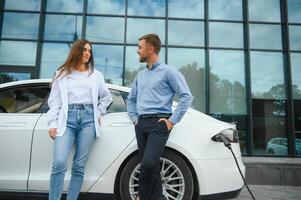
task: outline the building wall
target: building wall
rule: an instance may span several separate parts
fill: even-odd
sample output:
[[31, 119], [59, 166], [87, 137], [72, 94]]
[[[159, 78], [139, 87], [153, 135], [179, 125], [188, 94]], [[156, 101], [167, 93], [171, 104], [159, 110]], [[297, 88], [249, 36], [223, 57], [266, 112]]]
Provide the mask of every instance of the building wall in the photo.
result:
[[239, 131], [242, 150], [245, 155], [263, 155], [298, 156], [301, 152], [296, 152], [296, 148], [301, 146], [301, 62], [301, 1], [297, 0], [142, 0], [4, 0], [1, 5], [0, 20], [0, 82], [34, 78], [51, 78], [54, 72], [64, 61], [74, 40], [78, 38], [86, 38], [92, 42], [96, 68], [102, 71], [107, 82], [120, 85], [130, 86], [137, 72], [146, 65], [138, 62], [137, 49], [138, 38], [144, 34], [152, 32], [160, 36], [163, 46], [160, 53], [160, 60], [179, 69], [184, 75], [194, 96], [193, 107], [222, 120], [231, 122], [236, 121]]

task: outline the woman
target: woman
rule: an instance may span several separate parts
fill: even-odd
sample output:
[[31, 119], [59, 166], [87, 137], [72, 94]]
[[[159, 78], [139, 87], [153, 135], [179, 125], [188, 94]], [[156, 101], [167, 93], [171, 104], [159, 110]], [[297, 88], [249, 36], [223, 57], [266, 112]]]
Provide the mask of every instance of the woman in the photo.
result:
[[52, 170], [50, 180], [49, 200], [60, 200], [62, 193], [65, 173], [67, 169], [68, 154], [75, 142], [75, 153], [73, 158], [72, 173], [67, 195], [67, 200], [74, 200], [78, 197], [83, 181], [84, 171], [92, 145], [100, 133], [100, 118], [101, 114], [105, 114], [107, 107], [112, 103], [112, 98], [108, 89], [105, 84], [104, 79], [102, 74], [94, 68], [94, 64], [92, 50], [92, 46], [90, 42], [86, 40], [80, 39], [74, 43], [66, 61], [58, 70], [54, 76], [51, 90], [48, 102], [50, 109], [47, 113], [47, 120], [49, 128], [49, 135], [54, 141], [54, 149]]

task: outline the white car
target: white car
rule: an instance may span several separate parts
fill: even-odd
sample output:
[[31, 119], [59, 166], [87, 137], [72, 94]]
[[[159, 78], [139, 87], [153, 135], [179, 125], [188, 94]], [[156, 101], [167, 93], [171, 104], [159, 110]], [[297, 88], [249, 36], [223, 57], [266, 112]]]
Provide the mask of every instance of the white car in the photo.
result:
[[[218, 199], [231, 198], [237, 196], [243, 187], [244, 183], [231, 153], [222, 142], [215, 142], [210, 139], [219, 133], [226, 135], [231, 141], [233, 151], [236, 156], [243, 175], [245, 174], [245, 168], [242, 162], [237, 132], [234, 124], [223, 122], [206, 115], [193, 109], [189, 109], [181, 121], [174, 128], [171, 133], [161, 160], [161, 173], [164, 194], [167, 200]], [[36, 79], [0, 84], [0, 195], [9, 195], [14, 194], [47, 196], [52, 162], [53, 140], [49, 138], [46, 122], [46, 113], [48, 109], [47, 98], [49, 91], [50, 79]], [[101, 135], [96, 141], [92, 149], [86, 169], [81, 196], [95, 196], [99, 199], [113, 199], [128, 200], [133, 199], [137, 191], [139, 171], [139, 166], [137, 156], [137, 146], [135, 138], [134, 128], [126, 112], [126, 96], [131, 89], [114, 85], [108, 85], [113, 97], [113, 104], [109, 107], [107, 115], [103, 115]], [[70, 166], [66, 174], [64, 192], [70, 178]], [[70, 155], [69, 164], [72, 157]]]

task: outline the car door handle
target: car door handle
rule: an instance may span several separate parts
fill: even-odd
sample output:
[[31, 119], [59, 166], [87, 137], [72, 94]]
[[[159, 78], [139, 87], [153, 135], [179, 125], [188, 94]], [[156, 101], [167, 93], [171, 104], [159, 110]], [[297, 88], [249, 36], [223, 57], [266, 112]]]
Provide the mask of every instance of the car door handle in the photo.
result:
[[133, 124], [131, 123], [133, 122], [121, 122], [117, 123], [112, 123], [108, 126], [111, 127], [127, 127]]
[[27, 123], [25, 122], [9, 122], [2, 124], [1, 127], [22, 127]]

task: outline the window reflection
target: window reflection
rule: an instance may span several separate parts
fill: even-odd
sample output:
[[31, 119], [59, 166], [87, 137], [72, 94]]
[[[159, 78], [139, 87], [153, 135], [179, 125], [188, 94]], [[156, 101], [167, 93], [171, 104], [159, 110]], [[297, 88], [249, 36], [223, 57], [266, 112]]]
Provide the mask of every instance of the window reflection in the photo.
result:
[[294, 98], [294, 110], [295, 126], [295, 131], [299, 133], [296, 134], [297, 138], [301, 139], [301, 100], [300, 98], [296, 98], [295, 100]]
[[169, 21], [168, 30], [168, 44], [171, 45], [178, 45], [197, 46], [204, 46], [204, 24], [203, 22], [193, 21], [187, 21], [171, 20]]
[[286, 99], [285, 92], [284, 80], [283, 61], [283, 57], [282, 53], [266, 52], [251, 52], [250, 56], [251, 58], [251, 84], [252, 96], [253, 98], [268, 99]]
[[5, 3], [4, 9], [5, 7], [5, 9], [22, 10], [35, 11], [39, 11], [40, 9], [40, 5], [41, 1], [39, 0], [6, 0]]
[[45, 30], [44, 39], [49, 40], [66, 40], [73, 41], [81, 37], [82, 27], [82, 18], [81, 16], [71, 15], [52, 15], [48, 14], [47, 16], [46, 14]]
[[194, 98], [192, 105], [192, 107], [196, 109], [205, 112], [205, 104], [204, 79], [205, 73], [204, 68], [205, 64], [204, 57], [204, 50], [200, 49], [195, 49], [173, 48], [168, 48], [168, 64], [179, 69], [182, 74], [183, 74], [190, 89]]
[[208, 0], [209, 6], [209, 18], [211, 19], [215, 19], [234, 20], [242, 20], [242, 1], [240, 0], [210, 0], [209, 2]]
[[69, 1], [63, 0], [47, 0], [47, 11], [60, 12], [83, 12], [83, 0], [67, 0]]
[[249, 0], [249, 17], [250, 21], [260, 21], [275, 22], [279, 22], [281, 21], [280, 12], [280, 0]]
[[292, 80], [293, 98], [301, 100], [301, 78], [300, 80], [301, 74], [301, 67], [300, 69], [301, 63], [301, 54], [299, 53], [291, 53], [291, 68]]
[[253, 117], [253, 142], [254, 154], [258, 155], [262, 154], [277, 155], [288, 155], [288, 147], [286, 135], [287, 134], [286, 125], [286, 106], [287, 102], [284, 100], [277, 100], [265, 99], [267, 100], [259, 99], [252, 99]]
[[31, 74], [30, 73], [26, 73], [10, 72], [0, 72], [0, 84], [3, 83], [15, 81], [22, 80], [27, 80], [31, 78]]
[[150, 19], [135, 19], [129, 18], [127, 21], [127, 42], [136, 44], [138, 43], [138, 39], [142, 36], [149, 33], [153, 33], [157, 34], [160, 38], [161, 39], [161, 43], [164, 44], [165, 42], [165, 22], [164, 20]]
[[36, 56], [37, 44], [34, 42], [29, 42], [9, 41], [0, 41], [0, 64], [7, 65], [14, 65], [31, 66], [35, 65]]
[[287, 0], [288, 8], [288, 18], [289, 22], [294, 23], [300, 23], [301, 21], [301, 11], [300, 13], [301, 7], [301, 1], [299, 0]]
[[63, 43], [43, 43], [42, 52], [40, 75], [41, 78], [51, 78], [54, 76], [54, 72], [64, 63], [67, 57], [71, 47], [71, 44]]
[[148, 16], [165, 16], [165, 0], [142, 0], [144, 1], [138, 0], [128, 0], [128, 15]]
[[28, 39], [37, 39], [38, 34], [39, 20], [39, 15], [37, 14], [21, 13], [5, 12], [4, 15], [3, 25], [2, 30], [2, 37], [5, 38], [9, 38]]
[[[125, 86], [131, 87], [134, 80], [138, 72], [146, 67], [146, 63], [140, 63], [139, 61], [139, 57], [137, 53], [137, 50], [138, 46], [127, 46], [126, 49], [126, 58], [125, 69], [124, 80]], [[159, 55], [160, 61], [161, 62], [165, 62], [165, 48], [161, 48]]]
[[290, 40], [290, 46], [291, 50], [301, 50], [301, 26], [291, 26], [293, 25], [289, 26]]
[[209, 25], [209, 43], [211, 47], [227, 47], [242, 48], [243, 46], [243, 27], [242, 23], [228, 23], [214, 22], [210, 22]]
[[113, 14], [124, 15], [125, 13], [125, 0], [117, 0], [119, 1], [113, 0], [100, 0], [102, 1], [96, 0], [88, 0], [88, 13], [103, 14]]
[[87, 21], [86, 34], [87, 39], [97, 42], [122, 43], [123, 43], [124, 39], [124, 18], [108, 17], [87, 17]]
[[250, 46], [251, 48], [260, 49], [281, 49], [282, 47], [281, 26], [279, 25], [272, 25], [254, 24], [250, 24]]
[[245, 91], [244, 62], [244, 53], [241, 51], [231, 51], [211, 50], [210, 53], [210, 113], [235, 114], [246, 114], [246, 95]]
[[122, 85], [123, 61], [123, 46], [98, 45], [93, 45], [94, 55], [95, 68], [99, 70], [104, 76], [106, 82], [109, 83], [115, 84]]
[[191, 0], [187, 1], [179, 0], [169, 0], [168, 3], [168, 11], [169, 17], [191, 18], [199, 18], [203, 19], [204, 17], [204, 0]]

